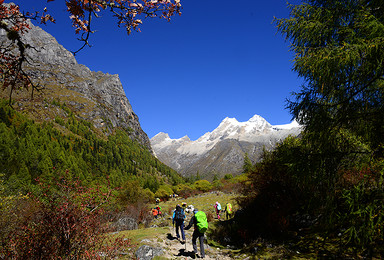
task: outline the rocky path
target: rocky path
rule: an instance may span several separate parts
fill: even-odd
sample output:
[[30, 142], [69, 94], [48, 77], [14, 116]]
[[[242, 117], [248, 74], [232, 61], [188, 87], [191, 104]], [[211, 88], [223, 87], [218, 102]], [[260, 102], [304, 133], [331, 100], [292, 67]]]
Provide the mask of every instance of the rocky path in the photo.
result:
[[[191, 243], [192, 231], [190, 230], [186, 231], [186, 242], [187, 243], [183, 244], [178, 241], [176, 237], [175, 230], [170, 226], [169, 233], [164, 237], [159, 237], [146, 241], [142, 242], [147, 242], [153, 246], [164, 249], [162, 257], [169, 259], [193, 259], [192, 254], [193, 256], [193, 248]], [[211, 247], [205, 243], [204, 245], [205, 249], [205, 255], [206, 253], [205, 259], [215, 259], [226, 260], [235, 259], [228, 255], [228, 253], [223, 250]], [[198, 251], [198, 256], [200, 255], [200, 252]], [[199, 243], [198, 245], [198, 249], [199, 251]], [[196, 259], [199, 259], [197, 256]]]

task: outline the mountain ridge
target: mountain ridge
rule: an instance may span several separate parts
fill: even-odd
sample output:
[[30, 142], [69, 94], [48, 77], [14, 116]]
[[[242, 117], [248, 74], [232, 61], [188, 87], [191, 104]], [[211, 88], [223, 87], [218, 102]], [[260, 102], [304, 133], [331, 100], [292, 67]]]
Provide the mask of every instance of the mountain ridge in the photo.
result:
[[[51, 35], [29, 21], [30, 29], [22, 35], [23, 42], [33, 47], [26, 49], [27, 62], [23, 63], [23, 68], [34, 83], [44, 86], [43, 91], [35, 93], [33, 102], [29, 97], [28, 93], [21, 91], [12, 95], [12, 99], [17, 103], [17, 109], [21, 111], [28, 111], [37, 121], [51, 120], [58, 116], [63, 117], [67, 116], [65, 112], [58, 110], [54, 111], [47, 109], [53, 102], [64, 104], [80, 119], [89, 120], [100, 133], [108, 135], [112, 133], [116, 127], [123, 129], [128, 133], [131, 139], [135, 140], [152, 152], [148, 136], [141, 128], [138, 117], [134, 112], [123, 88], [118, 75], [92, 71], [84, 65], [78, 63], [72, 53], [67, 50]], [[11, 42], [7, 39], [5, 30], [0, 30], [0, 44], [4, 45]], [[1, 92], [3, 96], [8, 95], [7, 90]]]
[[[148, 189], [154, 194], [162, 184], [174, 185], [184, 181], [178, 173], [155, 158], [147, 134], [142, 130], [137, 116], [134, 112], [124, 91], [118, 75], [92, 71], [84, 65], [78, 63], [72, 54], [56, 41], [54, 37], [38, 27], [31, 24], [28, 32], [22, 35], [23, 43], [31, 46], [25, 54], [26, 60], [22, 68], [34, 84], [42, 86], [41, 91], [35, 91], [32, 98], [31, 90], [20, 84], [15, 84], [14, 92], [8, 87], [0, 91], [0, 130], [1, 150], [0, 163], [6, 184], [12, 191], [20, 189], [27, 192], [35, 185], [37, 178], [50, 179], [64, 172], [78, 178], [88, 186], [98, 183], [109, 185], [114, 188], [123, 186], [128, 182], [137, 181], [138, 185], [134, 189]], [[5, 30], [0, 30], [0, 46], [8, 48], [17, 55], [19, 50], [15, 44], [9, 41]]]
[[245, 122], [240, 122], [235, 118], [226, 117], [213, 132], [207, 132], [196, 140], [192, 141], [187, 135], [178, 139], [169, 138], [169, 134], [161, 132], [150, 139], [152, 147], [159, 160], [179, 172], [184, 176], [188, 177], [198, 173], [203, 176], [209, 179], [214, 175], [221, 175], [230, 174], [237, 175], [241, 173], [245, 152], [253, 162], [259, 162], [263, 148], [272, 149], [277, 143], [281, 141], [289, 135], [298, 135], [302, 129], [296, 121], [283, 125], [272, 125], [263, 118], [257, 114]]

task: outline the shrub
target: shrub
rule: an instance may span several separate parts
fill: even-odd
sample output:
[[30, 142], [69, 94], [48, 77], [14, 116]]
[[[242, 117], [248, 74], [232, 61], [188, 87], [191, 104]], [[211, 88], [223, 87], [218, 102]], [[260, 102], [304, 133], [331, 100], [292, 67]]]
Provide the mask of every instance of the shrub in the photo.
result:
[[212, 185], [213, 189], [217, 190], [221, 190], [222, 189], [224, 185], [222, 180], [216, 180], [212, 182]]
[[[221, 180], [221, 184], [220, 191], [224, 192], [229, 193], [233, 192], [238, 193], [240, 192], [243, 186], [244, 185], [238, 182], [227, 181], [225, 180]], [[231, 180], [233, 180], [232, 178]]]
[[159, 189], [155, 192], [155, 197], [164, 199], [168, 199], [169, 197], [169, 195], [173, 194], [173, 191], [171, 186], [169, 185], [160, 185]]
[[0, 174], [0, 244], [0, 248], [4, 248], [7, 244], [8, 238], [14, 231], [16, 227], [19, 217], [18, 213], [20, 208], [23, 203], [29, 196], [24, 196], [20, 194], [14, 195], [7, 195], [5, 192], [5, 187], [1, 178], [4, 176]]
[[168, 193], [170, 192], [162, 188], [159, 188], [155, 193], [155, 197], [163, 199], [168, 199], [170, 193]]
[[210, 222], [211, 222], [215, 219], [212, 212], [207, 212], [206, 217], [207, 215], [207, 221]]
[[176, 187], [177, 193], [180, 197], [187, 198], [195, 195], [199, 193], [199, 192], [190, 186], [189, 185], [181, 184]]
[[200, 191], [205, 192], [206, 192], [212, 189], [213, 187], [211, 183], [209, 181], [205, 180], [200, 180], [196, 181], [193, 185], [194, 188]]
[[142, 191], [142, 195], [145, 201], [146, 201], [150, 202], [155, 200], [155, 194], [148, 188], [147, 188]]
[[137, 204], [146, 203], [154, 200], [155, 195], [154, 194], [149, 188], [143, 189], [140, 185], [138, 181], [127, 181], [120, 190], [118, 196], [119, 202], [121, 206], [125, 207], [129, 204]]
[[375, 244], [378, 249], [384, 241], [383, 237], [384, 219], [383, 203], [384, 197], [384, 193], [383, 176], [373, 169], [365, 168], [359, 170], [351, 170], [345, 173], [344, 174], [344, 179], [353, 186], [342, 189], [337, 210], [337, 217], [334, 221], [345, 231], [343, 235], [347, 243], [358, 247], [365, 248], [375, 246]]
[[101, 206], [109, 201], [110, 191], [98, 187], [94, 188], [84, 188], [79, 181], [71, 181], [65, 174], [66, 178], [62, 177], [51, 185], [39, 182], [39, 188], [30, 194], [30, 199], [26, 200], [24, 206], [19, 207], [20, 212], [19, 215], [20, 221], [16, 226], [15, 230], [9, 235], [6, 244], [2, 249], [2, 253], [6, 258], [19, 259], [57, 259], [61, 258], [70, 259], [78, 259], [87, 258], [97, 259], [101, 258], [101, 254], [107, 257], [114, 257], [120, 252], [123, 247], [130, 248], [129, 240], [120, 239], [112, 240], [103, 234], [107, 225], [103, 225], [102, 216], [103, 210]]
[[191, 188], [191, 187], [185, 184], [178, 184], [178, 185], [173, 188], [173, 189], [175, 193], [180, 195], [184, 190], [192, 189]]

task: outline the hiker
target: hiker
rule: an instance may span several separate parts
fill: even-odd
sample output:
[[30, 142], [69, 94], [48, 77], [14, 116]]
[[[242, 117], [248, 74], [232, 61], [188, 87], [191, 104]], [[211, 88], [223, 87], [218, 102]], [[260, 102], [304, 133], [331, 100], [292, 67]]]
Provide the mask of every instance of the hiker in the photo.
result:
[[220, 219], [221, 204], [220, 203], [216, 201], [215, 205], [214, 206], [216, 213], [218, 221], [219, 219], [220, 221]]
[[178, 204], [175, 209], [173, 215], [172, 220], [173, 226], [176, 222], [176, 235], [178, 240], [180, 240], [179, 229], [180, 228], [182, 239], [181, 241], [180, 241], [183, 245], [185, 242], [184, 223], [185, 215], [184, 211], [180, 205]]
[[154, 208], [156, 208], [158, 212], [158, 216], [161, 217], [162, 213], [161, 211], [161, 207], [158, 205]]
[[193, 213], [194, 207], [193, 205], [189, 205], [185, 211], [188, 213]]
[[159, 204], [160, 202], [160, 198], [156, 198], [155, 200], [156, 204]]
[[185, 213], [187, 207], [187, 203], [186, 202], [182, 202], [182, 205], [181, 205]]
[[156, 207], [152, 209], [152, 213], [155, 219], [156, 217], [157, 219], [158, 213], [158, 211]]
[[194, 231], [192, 235], [192, 243], [194, 252], [193, 259], [197, 253], [197, 238], [199, 238], [200, 246], [200, 256], [201, 258], [205, 258], [204, 245], [204, 234], [208, 227], [208, 222], [206, 216], [206, 215], [203, 211], [199, 211], [195, 207], [194, 211], [194, 215], [191, 219], [188, 225], [185, 229], [185, 230], [189, 230], [194, 224]]
[[231, 216], [233, 212], [232, 210], [232, 206], [231, 203], [227, 203], [224, 211], [226, 212], [226, 219], [228, 220]]

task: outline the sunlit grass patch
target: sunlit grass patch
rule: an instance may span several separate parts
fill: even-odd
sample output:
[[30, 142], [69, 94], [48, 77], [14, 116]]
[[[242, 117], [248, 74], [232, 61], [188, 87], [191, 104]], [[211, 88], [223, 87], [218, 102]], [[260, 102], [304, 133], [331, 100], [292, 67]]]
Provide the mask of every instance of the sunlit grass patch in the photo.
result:
[[[193, 197], [186, 198], [186, 199], [182, 198], [178, 198], [175, 200], [171, 200], [163, 202], [159, 202], [163, 213], [171, 214], [175, 208], [177, 204], [181, 205], [184, 201], [188, 205], [192, 205], [199, 210], [205, 212], [206, 214], [210, 213], [215, 214], [214, 205], [217, 200], [221, 205], [223, 210], [224, 210], [226, 203], [230, 202], [233, 207], [233, 211], [235, 211], [239, 208], [237, 204], [236, 199], [238, 195], [237, 194], [229, 193], [218, 192], [214, 191], [215, 192], [210, 192], [201, 194]], [[220, 216], [225, 220], [225, 215], [223, 212]], [[193, 214], [187, 214], [187, 220], [191, 215]], [[155, 207], [155, 204], [153, 204], [152, 207]]]
[[156, 240], [160, 237], [166, 237], [166, 236], [169, 232], [169, 228], [167, 227], [157, 227], [155, 228], [148, 228], [133, 230], [129, 230], [123, 231], [116, 233], [112, 233], [113, 236], [119, 237], [123, 236], [127, 237], [131, 239], [132, 243], [136, 244], [140, 247], [143, 243], [142, 241], [146, 239], [150, 240], [154, 239]]

